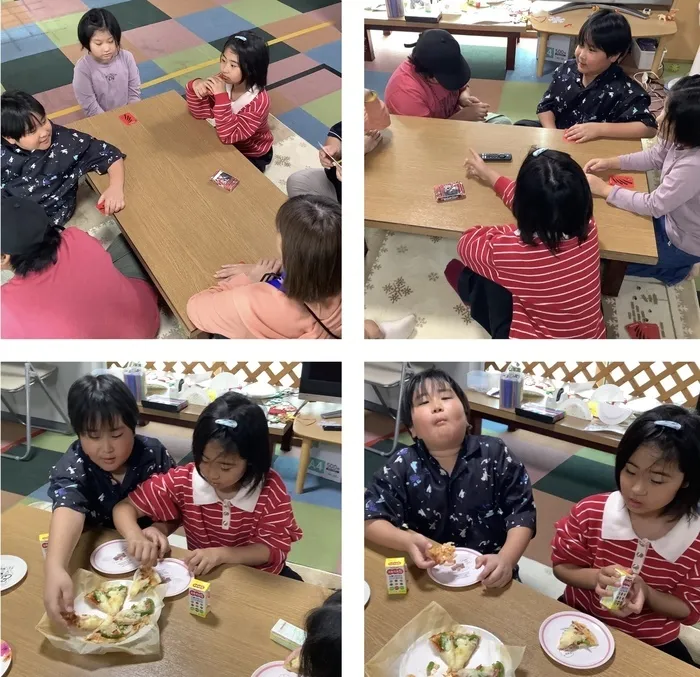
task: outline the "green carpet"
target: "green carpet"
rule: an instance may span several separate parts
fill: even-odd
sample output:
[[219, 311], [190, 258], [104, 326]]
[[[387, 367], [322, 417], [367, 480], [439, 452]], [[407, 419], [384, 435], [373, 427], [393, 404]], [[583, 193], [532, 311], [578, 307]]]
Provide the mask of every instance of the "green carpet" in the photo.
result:
[[479, 79], [504, 80], [506, 72], [506, 48], [498, 46], [461, 45], [461, 50], [463, 55], [468, 62], [471, 70], [471, 79]]
[[[3, 458], [0, 462], [1, 475], [0, 482], [2, 490], [24, 495], [29, 495], [40, 487], [48, 482], [50, 472], [53, 467], [61, 458], [61, 454], [55, 451], [39, 448], [33, 445], [32, 454], [28, 462], [21, 462]], [[18, 445], [9, 452], [20, 457], [25, 452], [26, 446]]]
[[534, 484], [534, 488], [550, 494], [575, 503], [594, 493], [617, 491], [614, 475], [614, 469], [609, 465], [576, 455], [563, 462]]
[[299, 564], [330, 572], [340, 572], [342, 520], [340, 510], [331, 509], [300, 502], [293, 501], [293, 509], [295, 518], [304, 533], [301, 540], [293, 544], [289, 557], [290, 561]]

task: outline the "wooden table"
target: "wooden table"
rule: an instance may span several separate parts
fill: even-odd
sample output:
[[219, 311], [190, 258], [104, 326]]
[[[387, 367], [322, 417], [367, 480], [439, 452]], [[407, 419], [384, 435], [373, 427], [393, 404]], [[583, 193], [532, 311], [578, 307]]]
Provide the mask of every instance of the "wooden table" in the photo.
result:
[[[187, 301], [192, 295], [214, 285], [213, 273], [224, 263], [253, 262], [276, 253], [275, 215], [286, 197], [234, 147], [220, 143], [214, 129], [205, 121], [192, 118], [183, 99], [176, 92], [168, 92], [149, 99], [73, 123], [71, 127], [113, 144], [126, 154], [125, 209], [115, 216], [123, 232], [171, 309], [190, 336], [199, 334], [185, 312]], [[240, 183], [231, 194], [208, 179], [221, 169], [240, 179]], [[108, 185], [108, 177], [90, 173], [89, 182], [101, 193]], [[127, 110], [139, 121], [128, 127], [119, 118]]]
[[[408, 594], [391, 597], [387, 596], [384, 569], [384, 557], [397, 555], [389, 551], [381, 552], [368, 547], [365, 551], [365, 578], [371, 589], [371, 598], [365, 610], [365, 661], [371, 659], [402, 627], [424, 609], [432, 601], [439, 603], [456, 621], [477, 626], [493, 633], [507, 645], [527, 647], [523, 660], [516, 674], [520, 677], [560, 677], [564, 675], [583, 674], [566, 669], [550, 660], [539, 645], [538, 631], [542, 621], [550, 615], [569, 608], [564, 605], [514, 581], [506, 590], [488, 594], [479, 586], [460, 590], [443, 588], [432, 582], [425, 572], [409, 567]], [[598, 669], [586, 671], [586, 675], [605, 675], [609, 677], [696, 677], [697, 670], [615, 629], [610, 629], [616, 641], [616, 652], [610, 662]]]
[[[538, 34], [539, 40], [537, 58], [537, 76], [542, 77], [544, 70], [547, 42], [549, 35], [577, 36], [583, 24], [592, 13], [593, 9], [578, 9], [551, 16], [559, 16], [564, 19], [564, 23], [553, 23], [547, 20], [548, 14], [544, 13], [539, 13], [531, 17], [531, 26]], [[657, 17], [663, 8], [654, 7], [650, 18], [644, 19], [627, 14], [624, 15], [630, 25], [633, 38], [658, 38], [658, 45], [651, 68], [654, 72], [658, 73], [663, 53], [669, 38], [677, 32], [677, 26], [675, 21], [659, 21]]]
[[462, 16], [458, 17], [454, 16], [444, 18], [438, 23], [431, 23], [411, 21], [404, 19], [389, 19], [385, 11], [376, 12], [372, 11], [365, 11], [364, 16], [365, 44], [365, 61], [373, 61], [375, 57], [370, 31], [374, 30], [408, 32], [420, 32], [430, 29], [443, 29], [455, 35], [468, 35], [507, 38], [506, 65], [506, 70], [514, 70], [517, 43], [521, 36], [528, 32], [529, 28], [526, 23], [516, 24], [480, 24], [466, 23]]
[[[465, 230], [473, 226], [513, 223], [513, 216], [492, 189], [474, 180], [466, 180], [463, 165], [469, 147], [478, 152], [511, 152], [514, 162], [493, 165], [506, 176], [515, 179], [522, 161], [533, 145], [567, 152], [582, 166], [593, 157], [606, 157], [639, 151], [642, 147], [639, 141], [605, 139], [582, 144], [564, 142], [562, 130], [555, 130], [392, 115], [392, 121], [384, 142], [365, 158], [365, 225], [382, 229], [458, 239]], [[628, 262], [652, 264], [657, 262], [657, 252], [652, 220], [608, 205], [602, 198], [594, 198], [594, 212], [599, 230], [601, 256], [606, 262], [603, 281], [603, 294], [617, 295]], [[458, 180], [465, 182], [467, 200], [439, 204], [434, 200], [433, 186]], [[624, 172], [635, 176], [636, 190], [649, 190], [644, 172]]]
[[342, 424], [342, 415], [331, 419], [322, 419], [321, 414], [339, 409], [339, 405], [320, 402], [310, 402], [303, 407], [295, 419], [293, 426], [294, 435], [302, 440], [300, 460], [296, 481], [296, 493], [301, 494], [304, 490], [304, 483], [310, 460], [312, 442], [317, 441], [341, 446], [342, 435], [341, 431], [326, 431], [319, 425], [322, 420], [335, 423]]
[[[592, 432], [584, 430], [591, 422], [568, 415], [560, 421], [553, 424], [546, 423], [517, 415], [513, 409], [500, 408], [499, 398], [494, 398], [473, 390], [466, 391], [471, 411], [470, 420], [473, 426], [472, 434], [481, 434], [482, 423], [483, 419], [505, 424], [514, 429], [521, 429], [607, 452], [616, 454], [621, 437], [610, 433]], [[541, 402], [527, 397], [526, 402], [544, 404], [544, 397]]]
[[[269, 639], [270, 630], [280, 617], [302, 628], [306, 613], [324, 600], [328, 593], [325, 589], [242, 566], [218, 568], [203, 580], [212, 581], [212, 611], [205, 620], [189, 614], [187, 593], [167, 600], [159, 622], [161, 635], [161, 656], [141, 657], [117, 653], [83, 656], [56, 649], [34, 628], [44, 614], [43, 597], [44, 576], [43, 559], [37, 536], [48, 531], [50, 514], [39, 509], [18, 505], [2, 514], [2, 553], [19, 556], [27, 562], [29, 570], [26, 578], [15, 587], [2, 593], [2, 623], [3, 639], [9, 642], [13, 650], [13, 663], [9, 677], [77, 677], [90, 675], [128, 677], [191, 677], [195, 675], [233, 675], [246, 677], [263, 663], [285, 659], [289, 652]], [[89, 569], [89, 556], [97, 544], [119, 537], [115, 531], [104, 530], [99, 532], [87, 532], [82, 536], [70, 563], [69, 573], [80, 567]], [[180, 558], [185, 551], [174, 548], [171, 556]]]

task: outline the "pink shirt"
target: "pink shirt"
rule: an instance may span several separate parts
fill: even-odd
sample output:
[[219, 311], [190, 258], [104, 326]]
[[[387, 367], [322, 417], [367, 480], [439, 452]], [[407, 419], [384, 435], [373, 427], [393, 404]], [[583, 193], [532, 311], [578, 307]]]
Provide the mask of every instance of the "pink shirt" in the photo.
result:
[[461, 90], [455, 91], [448, 90], [438, 83], [431, 83], [424, 77], [416, 73], [415, 68], [407, 59], [392, 74], [387, 84], [385, 92], [385, 103], [391, 114], [446, 119], [451, 117], [461, 109], [458, 103]]
[[159, 315], [156, 292], [147, 281], [124, 277], [114, 266], [110, 256], [96, 239], [76, 227], [69, 227], [64, 231], [57, 255], [57, 263], [38, 273], [31, 273], [25, 277], [16, 276], [0, 288], [1, 321], [2, 339], [31, 338], [155, 338], [159, 328]]

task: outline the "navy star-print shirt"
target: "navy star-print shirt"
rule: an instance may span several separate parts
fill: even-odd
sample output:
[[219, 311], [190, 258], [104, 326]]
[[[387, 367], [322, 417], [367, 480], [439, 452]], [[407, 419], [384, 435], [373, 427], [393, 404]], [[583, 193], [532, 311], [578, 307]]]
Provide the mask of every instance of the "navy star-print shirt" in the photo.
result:
[[590, 122], [622, 123], [639, 121], [649, 127], [657, 128], [655, 117], [649, 112], [650, 97], [639, 84], [627, 76], [618, 64], [613, 64], [586, 87], [583, 86], [582, 77], [578, 70], [575, 59], [570, 59], [555, 70], [552, 76], [552, 81], [537, 108], [537, 114], [549, 111], [554, 112], [556, 128], [567, 129], [576, 124]]
[[62, 228], [75, 212], [78, 183], [79, 178], [92, 170], [103, 175], [115, 161], [127, 157], [114, 146], [91, 136], [56, 124], [52, 124], [52, 143], [47, 150], [26, 151], [2, 139], [0, 151], [0, 180], [3, 197], [19, 197], [32, 199], [42, 205], [54, 226]]
[[513, 456], [501, 439], [493, 437], [467, 435], [452, 473], [448, 474], [428, 452], [422, 441], [396, 452], [382, 469], [377, 472], [365, 494], [365, 520], [385, 519], [400, 529], [403, 525], [438, 542], [454, 542], [457, 547], [471, 548], [483, 554], [498, 553], [504, 544], [509, 529], [521, 526], [536, 530], [536, 511], [529, 478], [523, 464]]
[[86, 526], [100, 526], [108, 528], [114, 528], [112, 517], [113, 508], [140, 484], [154, 474], [165, 473], [176, 465], [162, 443], [157, 439], [139, 435], [135, 435], [132, 454], [126, 462], [127, 469], [123, 480], [120, 484], [110, 473], [102, 469], [85, 454], [79, 440], [73, 443], [50, 473], [48, 494], [53, 502], [53, 510], [59, 507], [67, 507], [86, 515]]

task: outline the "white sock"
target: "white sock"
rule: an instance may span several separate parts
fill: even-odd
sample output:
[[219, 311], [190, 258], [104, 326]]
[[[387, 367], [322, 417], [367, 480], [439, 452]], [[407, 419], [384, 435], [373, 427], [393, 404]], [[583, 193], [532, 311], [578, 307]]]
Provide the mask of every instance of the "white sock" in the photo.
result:
[[383, 332], [386, 339], [405, 339], [409, 338], [415, 329], [416, 321], [416, 316], [412, 314], [398, 320], [385, 322], [379, 322], [378, 325]]

